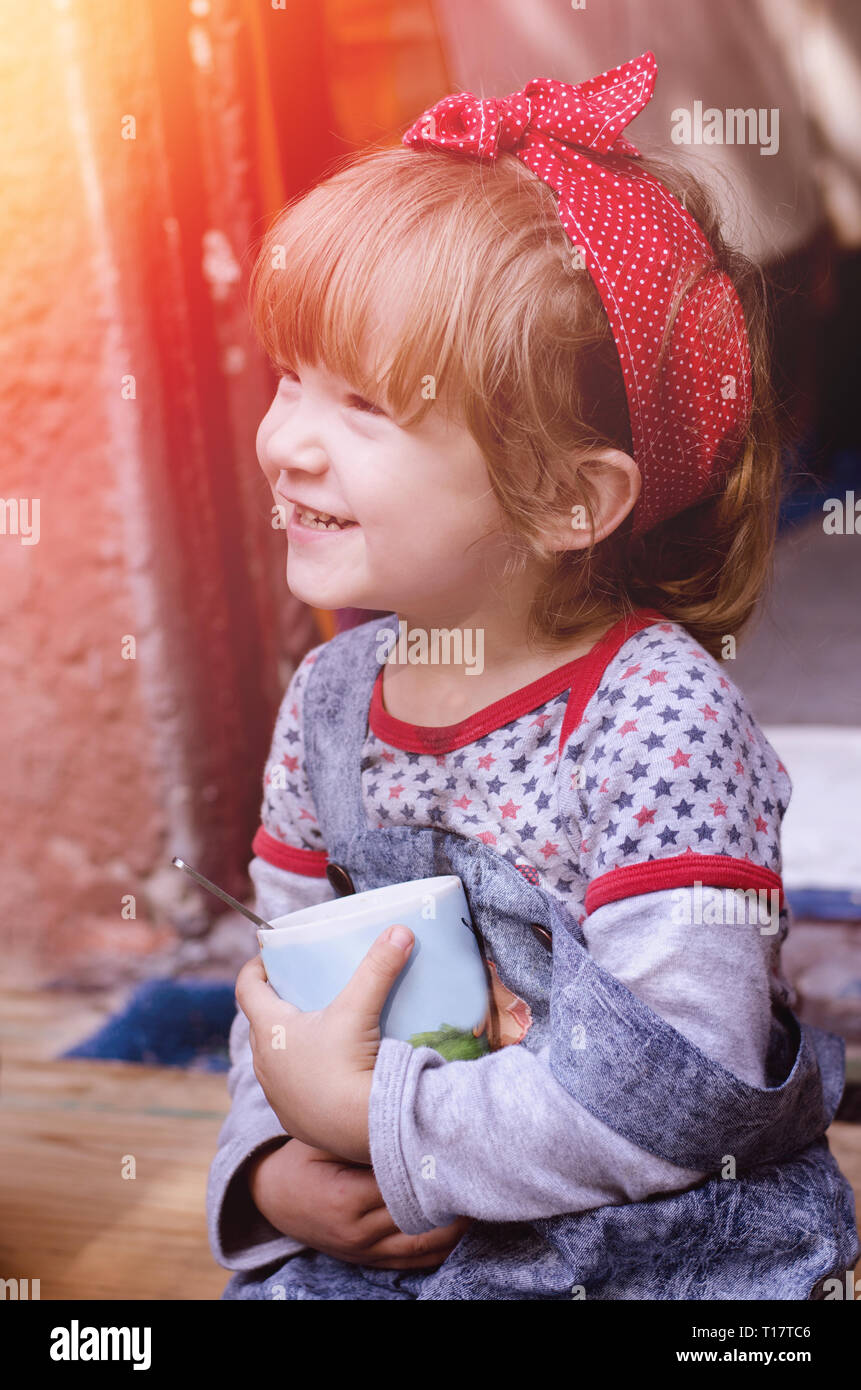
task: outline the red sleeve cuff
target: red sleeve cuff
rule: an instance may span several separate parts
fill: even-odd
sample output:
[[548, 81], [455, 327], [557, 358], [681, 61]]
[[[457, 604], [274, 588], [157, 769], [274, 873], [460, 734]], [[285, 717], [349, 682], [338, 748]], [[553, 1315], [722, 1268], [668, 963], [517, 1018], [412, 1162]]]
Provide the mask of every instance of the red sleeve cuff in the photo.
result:
[[720, 855], [702, 855], [689, 851], [682, 855], [614, 868], [589, 883], [585, 899], [585, 909], [587, 914], [606, 904], [626, 897], [696, 884], [711, 887], [776, 890], [780, 893], [779, 906], [783, 910], [785, 902], [781, 878], [772, 871], [749, 860]]
[[255, 855], [281, 869], [311, 877], [320, 878], [325, 877], [328, 858], [326, 850], [312, 850], [307, 848], [290, 846], [272, 836], [261, 826], [257, 831], [252, 842], [252, 850]]

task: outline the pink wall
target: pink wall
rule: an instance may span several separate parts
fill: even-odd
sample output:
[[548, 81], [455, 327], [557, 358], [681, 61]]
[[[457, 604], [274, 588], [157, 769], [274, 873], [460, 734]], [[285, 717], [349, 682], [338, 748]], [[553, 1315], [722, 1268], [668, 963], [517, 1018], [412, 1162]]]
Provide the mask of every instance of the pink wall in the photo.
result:
[[[269, 211], [257, 182], [255, 107], [247, 88], [251, 35], [234, 23], [242, 5], [224, 4], [203, 25], [175, 3], [123, 6], [93, 0], [73, 5], [6, 7], [0, 14], [0, 62], [5, 78], [0, 143], [3, 164], [0, 405], [4, 418], [0, 497], [39, 500], [39, 543], [26, 545], [20, 534], [0, 534], [0, 684], [5, 762], [1, 811], [0, 942], [43, 978], [86, 978], [129, 967], [211, 920], [214, 905], [168, 863], [178, 852], [236, 893], [243, 893], [272, 718], [291, 660], [317, 638], [311, 615], [283, 587], [283, 536], [269, 528], [270, 499], [254, 457], [254, 431], [269, 399], [270, 382], [250, 340], [245, 299], [251, 247]], [[136, 897], [136, 920], [122, 920], [122, 898]], [[123, 638], [135, 637], [136, 659], [123, 660]], [[124, 378], [134, 377], [135, 399], [124, 398]]]

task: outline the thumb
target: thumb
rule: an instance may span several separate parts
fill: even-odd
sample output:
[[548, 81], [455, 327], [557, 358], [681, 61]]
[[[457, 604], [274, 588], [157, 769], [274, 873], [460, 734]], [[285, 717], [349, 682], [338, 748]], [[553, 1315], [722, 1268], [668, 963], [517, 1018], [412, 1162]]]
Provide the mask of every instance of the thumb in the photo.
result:
[[337, 1006], [346, 1006], [365, 1019], [377, 1021], [392, 987], [405, 965], [414, 944], [414, 934], [402, 924], [387, 929], [373, 944], [359, 965], [348, 983], [332, 1003]]

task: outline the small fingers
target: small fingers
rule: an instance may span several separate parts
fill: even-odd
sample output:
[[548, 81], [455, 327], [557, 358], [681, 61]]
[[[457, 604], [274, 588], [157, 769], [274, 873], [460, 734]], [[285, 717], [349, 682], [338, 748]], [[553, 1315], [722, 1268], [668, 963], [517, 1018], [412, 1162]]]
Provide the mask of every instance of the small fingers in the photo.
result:
[[266, 976], [261, 956], [257, 955], [248, 960], [241, 968], [238, 973], [235, 988], [235, 995], [238, 1005], [245, 1013], [244, 1002], [250, 1003], [252, 998], [262, 984], [266, 984]]
[[445, 1227], [414, 1235], [406, 1234], [395, 1227], [387, 1210], [383, 1208], [363, 1219], [368, 1238], [368, 1247], [366, 1253], [366, 1262], [382, 1261], [385, 1266], [391, 1261], [403, 1260], [405, 1268], [418, 1260], [439, 1263], [456, 1247], [464, 1231]]
[[345, 1164], [344, 1160], [339, 1160], [341, 1166], [338, 1176], [338, 1182], [344, 1185], [349, 1193], [350, 1210], [356, 1220], [364, 1225], [371, 1218], [375, 1218], [372, 1228], [375, 1233], [385, 1225], [388, 1231], [397, 1230], [386, 1207], [381, 1203], [380, 1190], [370, 1167]]

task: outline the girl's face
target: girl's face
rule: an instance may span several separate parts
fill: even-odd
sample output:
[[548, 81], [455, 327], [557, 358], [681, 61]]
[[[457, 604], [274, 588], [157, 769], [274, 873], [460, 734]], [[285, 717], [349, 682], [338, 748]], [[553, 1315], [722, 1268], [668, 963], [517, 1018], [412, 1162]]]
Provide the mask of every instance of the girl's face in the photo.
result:
[[[257, 457], [288, 528], [287, 584], [298, 599], [319, 608], [355, 607], [397, 612], [431, 624], [438, 617], [452, 623], [481, 606], [483, 597], [496, 589], [510, 547], [500, 533], [502, 517], [480, 450], [467, 429], [435, 404], [419, 425], [402, 428], [380, 403], [357, 396], [348, 383], [324, 367], [300, 364], [281, 378], [271, 405], [257, 432]], [[349, 523], [343, 530], [312, 529], [302, 518], [303, 509], [326, 513]]]

